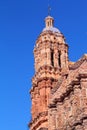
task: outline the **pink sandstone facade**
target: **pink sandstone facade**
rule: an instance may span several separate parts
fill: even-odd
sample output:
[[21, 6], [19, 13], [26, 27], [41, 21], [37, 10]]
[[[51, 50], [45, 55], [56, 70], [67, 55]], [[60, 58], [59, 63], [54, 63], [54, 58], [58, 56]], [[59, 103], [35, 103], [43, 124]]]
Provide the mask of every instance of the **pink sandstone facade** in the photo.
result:
[[30, 91], [32, 102], [32, 107], [31, 111], [32, 115], [32, 120], [29, 124], [30, 130], [87, 130], [87, 54], [84, 54], [82, 58], [76, 62], [74, 63], [70, 61], [69, 62], [68, 53], [68, 46], [66, 43], [65, 38], [61, 32], [56, 28], [54, 26], [54, 19], [50, 16], [49, 16], [45, 18], [46, 27], [44, 28], [42, 32], [39, 36], [36, 42], [36, 45], [34, 49], [35, 67], [35, 74], [33, 78], [32, 79], [32, 87]]

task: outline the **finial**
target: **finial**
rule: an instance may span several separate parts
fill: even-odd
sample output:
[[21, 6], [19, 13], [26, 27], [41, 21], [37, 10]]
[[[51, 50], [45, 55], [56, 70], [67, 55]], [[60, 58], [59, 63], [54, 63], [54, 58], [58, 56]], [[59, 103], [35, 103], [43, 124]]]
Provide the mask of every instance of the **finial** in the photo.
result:
[[49, 0], [48, 1], [48, 15], [49, 17], [51, 13], [51, 9]]

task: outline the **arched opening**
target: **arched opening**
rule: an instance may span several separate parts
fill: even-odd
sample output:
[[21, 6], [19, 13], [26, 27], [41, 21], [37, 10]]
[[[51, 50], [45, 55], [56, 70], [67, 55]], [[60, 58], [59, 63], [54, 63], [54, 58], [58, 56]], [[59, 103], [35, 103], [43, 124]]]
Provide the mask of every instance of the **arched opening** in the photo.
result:
[[60, 68], [61, 66], [61, 52], [59, 50], [58, 57], [58, 64]]
[[51, 65], [54, 66], [54, 53], [52, 49], [51, 54]]
[[50, 24], [49, 23], [48, 21], [48, 28]]

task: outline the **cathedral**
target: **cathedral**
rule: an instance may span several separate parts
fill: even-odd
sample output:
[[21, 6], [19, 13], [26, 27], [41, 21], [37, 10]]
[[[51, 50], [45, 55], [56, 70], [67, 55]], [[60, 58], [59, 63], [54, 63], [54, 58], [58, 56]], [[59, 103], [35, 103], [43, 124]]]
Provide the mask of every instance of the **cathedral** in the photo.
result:
[[32, 103], [31, 113], [32, 115], [32, 119], [30, 123], [29, 121], [29, 126], [30, 130], [87, 130], [87, 54], [84, 54], [77, 62], [73, 62], [69, 60], [68, 53], [68, 44], [67, 44], [64, 36], [54, 25], [54, 18], [48, 15], [45, 19], [45, 27], [40, 34], [36, 41], [36, 43], [34, 49], [35, 69], [35, 74], [33, 78], [32, 79], [32, 87], [30, 91]]

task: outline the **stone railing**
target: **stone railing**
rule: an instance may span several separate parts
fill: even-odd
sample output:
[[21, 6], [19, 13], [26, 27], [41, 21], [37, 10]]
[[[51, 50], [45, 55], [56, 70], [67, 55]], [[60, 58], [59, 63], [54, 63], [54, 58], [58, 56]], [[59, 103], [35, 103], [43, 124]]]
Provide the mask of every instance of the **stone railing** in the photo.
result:
[[84, 56], [75, 63], [73, 64], [75, 65], [71, 65], [70, 68], [69, 66], [70, 70], [78, 69], [76, 68], [80, 67], [80, 65], [84, 62], [82, 61], [87, 60], [87, 54], [84, 54], [86, 55], [82, 55]]

